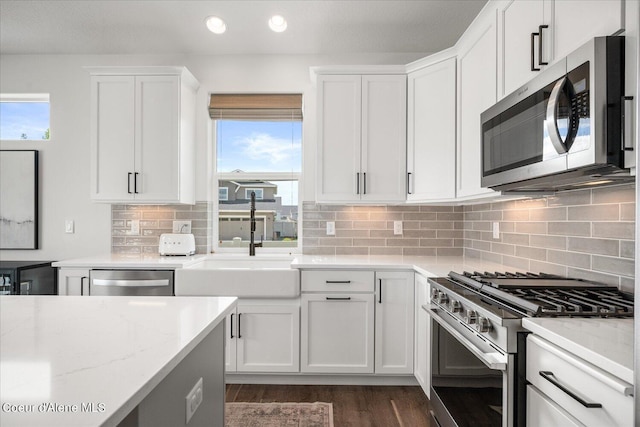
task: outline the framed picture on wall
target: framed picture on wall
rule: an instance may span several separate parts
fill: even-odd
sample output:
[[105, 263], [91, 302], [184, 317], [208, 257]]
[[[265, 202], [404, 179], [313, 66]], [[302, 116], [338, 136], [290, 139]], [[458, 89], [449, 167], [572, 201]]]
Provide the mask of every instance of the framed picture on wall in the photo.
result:
[[38, 249], [38, 150], [0, 150], [0, 249]]

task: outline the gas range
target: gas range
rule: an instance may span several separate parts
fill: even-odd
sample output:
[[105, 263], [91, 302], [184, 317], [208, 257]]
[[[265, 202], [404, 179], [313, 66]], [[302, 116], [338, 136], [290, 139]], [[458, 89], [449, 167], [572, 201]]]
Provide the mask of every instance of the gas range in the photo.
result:
[[498, 347], [508, 353], [515, 352], [515, 337], [517, 332], [521, 330], [521, 319], [525, 317], [633, 317], [633, 295], [619, 290], [615, 287], [580, 279], [572, 279], [544, 273], [476, 272], [451, 273], [446, 277], [430, 279], [431, 289], [431, 308], [447, 314], [447, 318], [463, 325], [474, 334]]

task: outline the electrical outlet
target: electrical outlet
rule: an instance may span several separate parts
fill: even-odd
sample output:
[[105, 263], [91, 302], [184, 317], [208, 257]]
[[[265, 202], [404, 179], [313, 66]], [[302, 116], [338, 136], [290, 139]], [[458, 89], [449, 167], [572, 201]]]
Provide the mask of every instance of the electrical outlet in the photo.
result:
[[332, 221], [328, 221], [326, 224], [326, 234], [328, 235], [332, 235], [332, 236], [336, 234], [335, 224], [336, 223]]
[[394, 221], [394, 235], [402, 235], [403, 233], [403, 225], [402, 221]]
[[130, 234], [135, 235], [139, 235], [140, 233], [140, 224], [139, 220], [131, 220], [130, 223]]
[[191, 233], [191, 221], [189, 220], [185, 220], [183, 221], [173, 221], [172, 232], [174, 233], [183, 234], [187, 234]]
[[499, 222], [493, 222], [492, 225], [492, 235], [493, 239], [498, 239], [500, 238], [499, 233]]
[[203, 379], [201, 376], [192, 389], [185, 398], [186, 404], [186, 423], [188, 423], [195, 412], [203, 400]]
[[74, 233], [74, 221], [72, 220], [65, 220], [65, 233], [70, 233], [70, 234]]

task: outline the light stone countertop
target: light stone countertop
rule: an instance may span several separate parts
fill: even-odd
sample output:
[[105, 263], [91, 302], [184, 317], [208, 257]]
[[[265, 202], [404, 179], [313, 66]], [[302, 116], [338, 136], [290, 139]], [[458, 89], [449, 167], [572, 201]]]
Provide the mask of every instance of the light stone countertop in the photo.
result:
[[525, 318], [522, 323], [526, 329], [571, 353], [623, 380], [630, 384], [634, 385], [634, 354], [633, 350], [634, 340], [634, 319], [609, 318], [605, 319], [591, 318]]
[[[0, 299], [0, 402], [0, 425], [13, 426], [83, 426], [115, 426], [150, 393], [235, 307], [237, 299], [228, 297], [143, 297], [5, 296]], [[95, 412], [82, 412], [82, 404], [94, 403]], [[24, 405], [25, 412], [19, 412], [6, 405]], [[51, 404], [67, 406], [52, 411]]]
[[92, 256], [59, 261], [52, 263], [52, 267], [67, 268], [105, 268], [122, 269], [126, 268], [137, 269], [170, 269], [183, 268], [193, 264], [205, 258], [207, 255], [177, 256], [163, 256], [156, 254], [109, 254], [101, 256]]

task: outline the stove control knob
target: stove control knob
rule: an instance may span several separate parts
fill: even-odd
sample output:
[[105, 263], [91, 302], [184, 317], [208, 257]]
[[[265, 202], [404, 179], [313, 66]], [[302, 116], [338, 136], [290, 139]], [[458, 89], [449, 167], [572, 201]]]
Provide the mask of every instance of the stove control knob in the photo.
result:
[[437, 302], [442, 305], [446, 305], [448, 303], [449, 299], [449, 298], [447, 294], [443, 292], [439, 292]]
[[475, 324], [477, 320], [477, 314], [474, 310], [468, 309], [467, 309], [465, 315], [463, 319], [467, 324]]
[[478, 317], [478, 322], [476, 326], [477, 331], [482, 333], [489, 332], [493, 329], [490, 322], [488, 318], [482, 317]]
[[431, 299], [435, 301], [438, 299], [438, 296], [440, 292], [438, 289], [434, 288], [431, 291]]
[[451, 300], [450, 304], [449, 305], [450, 311], [454, 313], [462, 312], [462, 305], [460, 302], [460, 301], [455, 300]]

